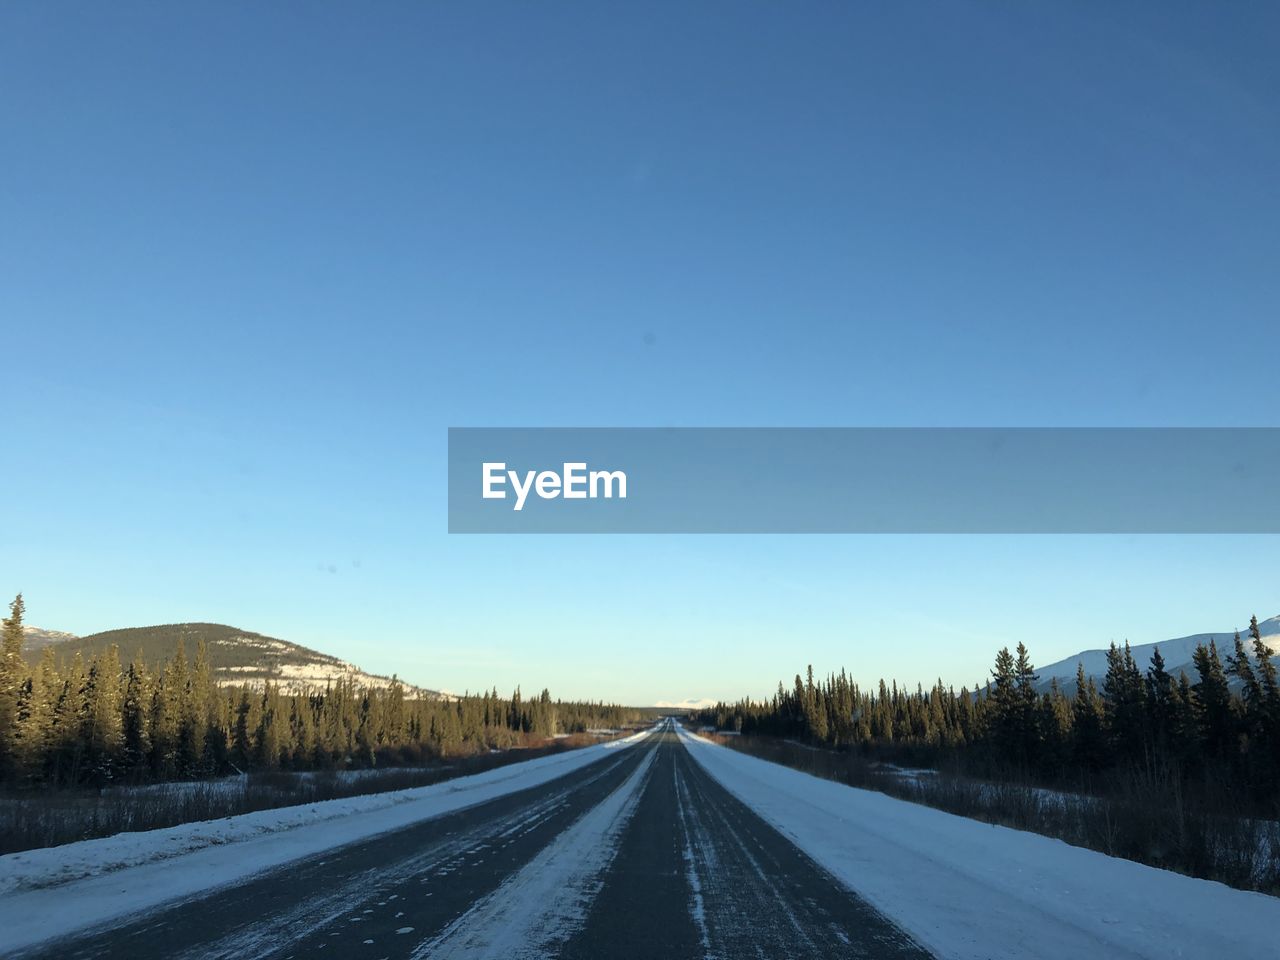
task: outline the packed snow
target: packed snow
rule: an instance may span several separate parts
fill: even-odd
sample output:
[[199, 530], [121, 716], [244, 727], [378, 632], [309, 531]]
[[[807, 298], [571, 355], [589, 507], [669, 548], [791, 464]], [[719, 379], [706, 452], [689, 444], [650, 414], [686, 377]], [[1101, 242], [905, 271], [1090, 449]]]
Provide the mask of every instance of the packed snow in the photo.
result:
[[1280, 900], [1118, 859], [1035, 834], [983, 823], [876, 793], [817, 778], [704, 740], [680, 728], [680, 736], [706, 771], [826, 869], [939, 956], [959, 960], [992, 960], [1035, 957], [1045, 960], [1074, 960], [1081, 957], [1273, 959], [1280, 955]]

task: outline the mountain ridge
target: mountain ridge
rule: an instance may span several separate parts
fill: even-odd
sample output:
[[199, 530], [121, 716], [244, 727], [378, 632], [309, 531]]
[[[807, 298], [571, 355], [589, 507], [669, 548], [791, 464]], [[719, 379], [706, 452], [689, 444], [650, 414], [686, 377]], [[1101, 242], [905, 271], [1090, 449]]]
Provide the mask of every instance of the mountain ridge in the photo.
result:
[[[59, 657], [92, 656], [115, 644], [125, 662], [138, 656], [152, 668], [172, 656], [181, 642], [189, 659], [202, 639], [205, 643], [216, 683], [226, 686], [246, 685], [259, 690], [269, 681], [287, 693], [301, 693], [324, 688], [326, 684], [343, 678], [364, 686], [387, 688], [394, 678], [366, 672], [352, 663], [298, 644], [224, 624], [191, 622], [115, 629], [82, 636], [34, 627], [24, 627], [24, 655], [29, 656], [51, 647]], [[448, 694], [400, 681], [407, 696], [433, 699], [448, 698]]]
[[[1236, 630], [1222, 632], [1194, 634], [1162, 641], [1129, 646], [1131, 653], [1144, 673], [1154, 650], [1159, 647], [1167, 671], [1175, 676], [1184, 669], [1194, 679], [1195, 673], [1192, 663], [1192, 656], [1197, 645], [1215, 643], [1221, 657], [1225, 658], [1232, 650]], [[1047, 689], [1055, 678], [1062, 688], [1069, 691], [1074, 690], [1078, 664], [1083, 664], [1086, 676], [1098, 679], [1105, 677], [1107, 648], [1086, 649], [1036, 669], [1039, 689]], [[1280, 651], [1280, 615], [1259, 622], [1259, 629], [1265, 643], [1274, 651]], [[1248, 630], [1247, 626], [1238, 632], [1247, 640]]]

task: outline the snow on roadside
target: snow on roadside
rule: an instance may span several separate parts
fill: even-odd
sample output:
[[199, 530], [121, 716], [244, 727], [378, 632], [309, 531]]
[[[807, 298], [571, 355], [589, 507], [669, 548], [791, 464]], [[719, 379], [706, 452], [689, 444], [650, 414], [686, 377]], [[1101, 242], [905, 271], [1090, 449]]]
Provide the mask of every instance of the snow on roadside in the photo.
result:
[[564, 776], [647, 737], [649, 730], [630, 737], [509, 765], [428, 786], [262, 811], [156, 830], [124, 834], [0, 856], [0, 953], [177, 899], [188, 898], [291, 861], [475, 805]]
[[696, 761], [712, 776], [817, 862], [940, 957], [968, 960], [1007, 958], [1070, 960], [1080, 957], [1206, 958], [1224, 956], [1247, 960], [1277, 957], [1280, 900], [1114, 858], [1039, 835], [986, 824], [880, 794], [821, 779], [696, 738], [682, 728], [678, 732]]

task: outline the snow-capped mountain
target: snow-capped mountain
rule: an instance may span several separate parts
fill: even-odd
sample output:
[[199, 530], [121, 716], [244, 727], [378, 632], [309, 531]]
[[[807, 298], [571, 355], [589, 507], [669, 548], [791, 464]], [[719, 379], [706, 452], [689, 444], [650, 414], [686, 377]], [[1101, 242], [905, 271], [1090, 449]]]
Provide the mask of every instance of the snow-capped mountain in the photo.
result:
[[[1213, 641], [1224, 659], [1233, 649], [1235, 629], [1226, 632], [1196, 634], [1164, 641], [1131, 646], [1132, 653], [1140, 668], [1145, 672], [1153, 651], [1158, 647], [1165, 662], [1166, 670], [1175, 676], [1183, 669], [1194, 678], [1195, 674], [1192, 664], [1192, 656], [1197, 646]], [[1041, 687], [1046, 689], [1054, 678], [1065, 689], [1073, 689], [1078, 664], [1082, 664], [1086, 675], [1099, 679], [1105, 676], [1107, 649], [1103, 648], [1083, 651], [1065, 659], [1037, 668]], [[1274, 651], [1280, 651], [1280, 615], [1258, 623], [1260, 632], [1268, 646]], [[1238, 631], [1247, 640], [1247, 624]]]

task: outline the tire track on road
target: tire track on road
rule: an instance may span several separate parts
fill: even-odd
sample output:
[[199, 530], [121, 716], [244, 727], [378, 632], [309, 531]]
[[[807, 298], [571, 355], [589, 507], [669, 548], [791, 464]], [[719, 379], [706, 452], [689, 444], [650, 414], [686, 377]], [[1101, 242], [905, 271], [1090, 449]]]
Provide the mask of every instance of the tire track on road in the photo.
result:
[[809, 957], [921, 960], [930, 956], [899, 928], [848, 889], [706, 774], [668, 726], [659, 733], [658, 764], [585, 925], [559, 955], [570, 960], [645, 958], [657, 956], [720, 960]]
[[441, 934], [418, 945], [411, 960], [482, 960], [496, 956], [517, 960], [552, 956], [581, 923], [600, 888], [603, 874], [615, 856], [619, 837], [631, 819], [649, 775], [657, 747], [649, 747], [641, 764], [622, 785], [546, 846], [517, 873], [448, 926]]

